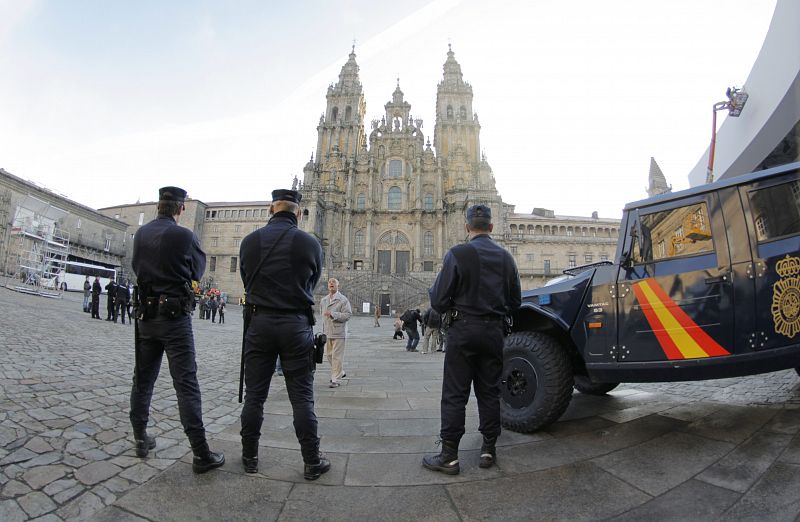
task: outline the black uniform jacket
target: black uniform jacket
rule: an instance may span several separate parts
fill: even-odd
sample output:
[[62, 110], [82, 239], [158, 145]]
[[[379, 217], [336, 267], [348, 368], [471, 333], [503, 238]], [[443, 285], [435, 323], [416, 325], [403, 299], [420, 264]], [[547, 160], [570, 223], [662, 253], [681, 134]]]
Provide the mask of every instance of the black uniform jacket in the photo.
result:
[[[319, 281], [323, 264], [322, 250], [318, 240], [309, 234], [297, 228], [297, 217], [289, 212], [278, 212], [269, 221], [267, 225], [247, 235], [242, 241], [240, 248], [240, 274], [245, 287], [247, 304], [281, 310], [301, 312], [306, 311], [314, 305], [313, 291]], [[269, 258], [262, 264], [261, 259], [269, 253]], [[285, 232], [277, 245], [275, 242]], [[248, 289], [251, 277], [253, 282]]]
[[518, 271], [513, 258], [505, 249], [498, 245], [486, 233], [475, 237], [467, 243], [454, 246], [445, 255], [442, 268], [429, 292], [431, 306], [437, 311], [443, 314], [453, 308], [465, 314], [481, 316], [488, 315], [505, 316], [521, 306], [521, 289]]
[[132, 266], [140, 287], [147, 287], [148, 295], [153, 296], [164, 294], [179, 297], [185, 296], [184, 284], [200, 280], [205, 270], [206, 256], [200, 247], [199, 240], [191, 230], [178, 225], [173, 217], [161, 216], [141, 227], [135, 234], [132, 261]]

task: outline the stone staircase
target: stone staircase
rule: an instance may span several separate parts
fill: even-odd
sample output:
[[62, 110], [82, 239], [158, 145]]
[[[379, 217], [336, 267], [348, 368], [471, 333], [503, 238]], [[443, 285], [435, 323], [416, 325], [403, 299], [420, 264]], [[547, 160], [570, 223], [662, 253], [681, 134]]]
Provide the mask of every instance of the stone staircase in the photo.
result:
[[[318, 285], [315, 294], [317, 303], [327, 292], [327, 280], [333, 276], [340, 281], [340, 290], [350, 301], [354, 314], [374, 314], [374, 306], [380, 303], [381, 294], [389, 294], [391, 309], [401, 312], [409, 308], [419, 308], [423, 310], [429, 306], [428, 291], [435, 278], [435, 273], [418, 273], [402, 275], [386, 274], [349, 270], [326, 270], [322, 279]], [[371, 303], [369, 312], [363, 312], [363, 303]]]

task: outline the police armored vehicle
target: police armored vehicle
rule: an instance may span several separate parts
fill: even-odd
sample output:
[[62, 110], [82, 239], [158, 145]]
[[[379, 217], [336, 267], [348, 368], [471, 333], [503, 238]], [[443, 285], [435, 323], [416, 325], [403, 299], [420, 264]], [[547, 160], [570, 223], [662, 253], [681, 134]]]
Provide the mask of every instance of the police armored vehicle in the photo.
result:
[[800, 368], [800, 162], [633, 203], [625, 206], [615, 260], [572, 269], [567, 280], [523, 293], [523, 304], [514, 317], [513, 333], [505, 340], [502, 385], [502, 417], [505, 426], [516, 431], [531, 432], [556, 421], [566, 411], [574, 389], [586, 394], [604, 394], [624, 382], [657, 382], [714, 379]]

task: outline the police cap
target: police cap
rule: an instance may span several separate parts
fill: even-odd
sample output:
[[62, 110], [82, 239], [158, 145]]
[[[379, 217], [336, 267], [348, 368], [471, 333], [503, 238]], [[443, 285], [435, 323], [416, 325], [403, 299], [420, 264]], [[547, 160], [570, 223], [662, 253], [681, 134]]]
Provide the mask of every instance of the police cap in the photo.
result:
[[491, 209], [485, 205], [480, 204], [469, 207], [466, 213], [467, 222], [472, 226], [477, 225], [482, 227], [491, 223]]
[[164, 201], [171, 201], [184, 202], [187, 196], [187, 192], [179, 187], [171, 186], [159, 188], [159, 200]]
[[272, 201], [288, 201], [294, 203], [298, 203], [302, 200], [302, 195], [295, 190], [278, 189], [273, 191], [272, 192]]

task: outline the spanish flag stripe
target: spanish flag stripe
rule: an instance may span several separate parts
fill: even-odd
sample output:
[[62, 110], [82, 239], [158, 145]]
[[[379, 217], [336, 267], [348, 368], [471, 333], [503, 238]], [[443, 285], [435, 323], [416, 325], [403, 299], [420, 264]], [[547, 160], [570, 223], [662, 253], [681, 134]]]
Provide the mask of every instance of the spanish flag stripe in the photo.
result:
[[729, 355], [730, 353], [721, 346], [690, 318], [682, 308], [678, 306], [653, 279], [645, 280], [661, 302], [666, 304], [672, 314], [699, 346], [710, 356], [716, 356]]
[[639, 285], [645, 298], [649, 301], [664, 328], [684, 358], [703, 358], [709, 356], [696, 341], [691, 337], [682, 324], [676, 319], [667, 303], [662, 302], [654, 292], [651, 284], [652, 280], [644, 280]]
[[633, 285], [633, 290], [651, 328], [660, 344], [668, 359], [672, 360], [685, 358], [673, 341], [664, 328], [661, 322], [655, 312], [653, 307], [649, 303], [638, 283]]

